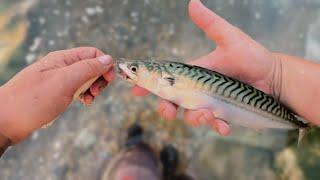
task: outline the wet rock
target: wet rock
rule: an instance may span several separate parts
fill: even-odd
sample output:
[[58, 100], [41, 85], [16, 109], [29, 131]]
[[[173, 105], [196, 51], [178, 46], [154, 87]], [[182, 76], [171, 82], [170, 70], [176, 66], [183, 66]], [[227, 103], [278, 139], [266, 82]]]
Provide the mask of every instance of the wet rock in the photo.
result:
[[6, 68], [12, 56], [16, 53], [17, 49], [21, 46], [27, 36], [28, 28], [28, 22], [26, 17], [26, 13], [32, 8], [34, 4], [36, 4], [37, 0], [31, 0], [20, 2], [13, 2], [9, 0], [5, 0], [1, 3], [2, 9], [0, 6], [0, 73], [3, 79], [8, 76], [8, 71], [4, 68]]
[[[252, 147], [239, 144], [228, 143], [221, 141], [213, 141], [211, 138], [211, 143], [206, 144], [202, 144], [198, 151], [197, 156], [192, 159], [193, 163], [192, 162], [191, 168], [196, 176], [200, 179], [206, 179], [208, 176], [212, 179], [276, 179], [276, 175], [273, 170], [272, 166], [270, 166], [272, 163], [272, 158], [273, 153], [256, 147]], [[203, 165], [205, 164], [208, 169], [207, 174], [205, 175], [201, 173], [202, 171], [199, 165], [201, 164]], [[210, 140], [209, 137], [206, 141]]]
[[315, 21], [310, 24], [310, 26], [309, 30], [307, 34], [306, 49], [306, 58], [313, 60], [317, 62], [320, 62], [320, 31], [319, 33], [320, 25], [320, 17], [319, 19], [320, 13], [318, 13], [317, 17], [318, 17]]
[[280, 172], [279, 178], [284, 179], [297, 180], [301, 180], [305, 179], [302, 171], [298, 164], [297, 159], [295, 152], [291, 149], [288, 148], [279, 153], [276, 158], [276, 162]]
[[54, 173], [57, 179], [65, 179], [67, 173], [69, 169], [68, 165], [67, 164], [63, 164], [63, 165], [58, 166], [54, 169]]
[[95, 134], [92, 133], [86, 130], [82, 130], [76, 138], [75, 141], [76, 148], [77, 147], [81, 149], [85, 149], [84, 150], [91, 148], [96, 143], [97, 139], [95, 135]]

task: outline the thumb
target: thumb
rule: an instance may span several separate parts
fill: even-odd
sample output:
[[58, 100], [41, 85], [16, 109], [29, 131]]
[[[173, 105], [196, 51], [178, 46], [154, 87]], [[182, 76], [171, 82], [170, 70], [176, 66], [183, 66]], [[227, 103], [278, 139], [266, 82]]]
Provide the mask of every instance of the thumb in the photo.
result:
[[204, 6], [200, 0], [191, 0], [189, 4], [189, 13], [190, 17], [195, 24], [206, 33], [209, 38], [213, 40], [219, 45], [225, 45], [233, 42], [237, 40], [239, 34], [239, 30], [222, 18], [206, 7]]
[[76, 90], [77, 89], [91, 79], [95, 77], [98, 77], [111, 70], [113, 64], [113, 60], [111, 56], [109, 55], [105, 55], [97, 58], [89, 59], [82, 60], [73, 64], [69, 66], [65, 67], [65, 73], [64, 73], [67, 77], [67, 83], [72, 84], [72, 87], [76, 88], [74, 89]]

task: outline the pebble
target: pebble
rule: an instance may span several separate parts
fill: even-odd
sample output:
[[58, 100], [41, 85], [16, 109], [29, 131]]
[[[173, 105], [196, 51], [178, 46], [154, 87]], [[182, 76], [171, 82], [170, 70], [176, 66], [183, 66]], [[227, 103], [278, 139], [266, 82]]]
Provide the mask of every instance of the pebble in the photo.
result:
[[85, 149], [91, 148], [91, 147], [96, 143], [97, 139], [96, 135], [86, 130], [82, 130], [78, 135], [75, 140], [75, 144], [78, 148]]

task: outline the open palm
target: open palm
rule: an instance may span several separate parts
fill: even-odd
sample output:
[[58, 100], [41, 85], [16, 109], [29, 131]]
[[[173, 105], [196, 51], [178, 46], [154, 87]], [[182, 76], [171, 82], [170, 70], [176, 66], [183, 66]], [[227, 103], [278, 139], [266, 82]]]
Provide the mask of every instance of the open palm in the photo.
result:
[[[206, 33], [206, 35], [216, 43], [217, 47], [215, 50], [204, 56], [190, 62], [190, 64], [196, 65], [222, 73], [240, 80], [249, 84], [267, 93], [275, 96], [279, 96], [280, 83], [278, 74], [280, 74], [281, 61], [277, 61], [277, 57], [236, 27], [230, 24], [225, 20], [207, 8], [198, 0], [191, 0], [189, 4], [189, 13], [190, 17], [195, 24]], [[220, 135], [229, 135], [230, 129], [226, 122], [214, 118], [214, 114], [210, 111], [205, 109], [200, 109], [198, 110], [185, 110], [184, 115], [185, 120], [191, 125], [198, 126], [201, 124], [206, 124], [212, 126]], [[166, 119], [170, 120], [175, 118], [177, 113], [177, 106], [165, 100], [161, 100], [158, 110], [161, 115]], [[133, 94], [140, 96], [147, 94], [149, 92], [137, 86], [133, 88]]]

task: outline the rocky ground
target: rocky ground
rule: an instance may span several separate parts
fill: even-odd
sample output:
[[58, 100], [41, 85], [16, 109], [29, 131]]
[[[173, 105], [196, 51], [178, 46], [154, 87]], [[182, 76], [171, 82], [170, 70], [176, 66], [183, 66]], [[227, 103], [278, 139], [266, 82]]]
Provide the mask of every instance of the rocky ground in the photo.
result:
[[[186, 126], [180, 118], [173, 122], [165, 122], [155, 113], [156, 97], [143, 98], [130, 96], [129, 85], [121, 81], [115, 81], [92, 106], [86, 107], [75, 102], [50, 128], [38, 130], [29, 139], [7, 151], [0, 161], [0, 179], [99, 179], [105, 166], [123, 145], [127, 127], [138, 121], [146, 130], [146, 139], [158, 152], [164, 144], [172, 144], [181, 152], [181, 170], [185, 169], [199, 179], [319, 179], [320, 159], [320, 135], [318, 130], [314, 130], [305, 140], [300, 148], [296, 148], [296, 134], [289, 135], [285, 132], [266, 132], [258, 133], [251, 130], [235, 128], [232, 136], [225, 138], [219, 137], [206, 128], [192, 129]], [[186, 61], [199, 56], [213, 49], [215, 44], [206, 39], [205, 35], [194, 26], [187, 16], [187, 1], [175, 0], [89, 0], [85, 1], [75, 0], [26, 0], [23, 5], [20, 1], [5, 0], [0, 6], [0, 38], [0, 51], [0, 56], [8, 61], [2, 60], [1, 81], [5, 82], [10, 76], [28, 64], [50, 51], [80, 46], [94, 46], [116, 57], [123, 57], [132, 59], [145, 58], [165, 59]], [[271, 50], [307, 57], [313, 60], [320, 60], [320, 38], [318, 29], [320, 25], [320, 3], [316, 0], [301, 1], [279, 0], [262, 1], [246, 0], [218, 0], [212, 1], [204, 0], [205, 4], [228, 20], [242, 29]], [[13, 44], [8, 37], [16, 38]], [[13, 31], [20, 27], [21, 31]]]

